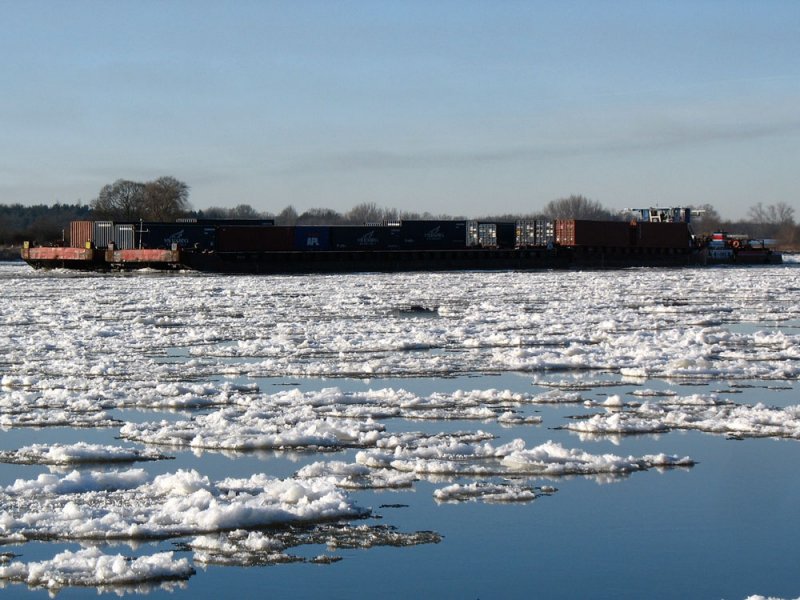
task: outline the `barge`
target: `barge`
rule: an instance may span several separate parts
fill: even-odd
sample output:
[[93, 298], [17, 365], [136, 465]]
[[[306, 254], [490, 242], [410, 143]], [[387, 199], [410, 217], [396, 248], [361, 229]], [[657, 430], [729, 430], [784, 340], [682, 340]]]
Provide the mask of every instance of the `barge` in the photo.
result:
[[779, 264], [783, 258], [766, 243], [720, 232], [707, 239], [693, 236], [690, 226], [690, 208], [655, 209], [637, 209], [640, 218], [627, 221], [599, 221], [568, 219], [503, 222], [459, 220], [407, 220], [358, 225], [316, 225], [276, 226], [272, 220], [180, 220], [173, 223], [156, 222], [118, 223], [107, 221], [72, 221], [68, 244], [49, 246], [23, 245], [22, 258], [35, 268], [61, 268], [94, 271], [133, 270], [143, 268], [228, 273], [256, 273], [261, 274], [548, 269], [660, 266], [672, 267], [713, 264]]

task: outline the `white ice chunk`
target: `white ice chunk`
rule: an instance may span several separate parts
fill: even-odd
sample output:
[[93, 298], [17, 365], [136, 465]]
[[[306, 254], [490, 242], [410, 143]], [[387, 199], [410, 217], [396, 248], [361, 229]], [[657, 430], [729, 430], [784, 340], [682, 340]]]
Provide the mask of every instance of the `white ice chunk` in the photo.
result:
[[27, 539], [155, 539], [230, 529], [363, 516], [367, 511], [357, 506], [331, 484], [321, 479], [302, 480], [294, 479], [281, 480], [259, 475], [244, 479], [226, 479], [213, 483], [195, 471], [182, 470], [158, 476], [148, 483], [139, 469], [117, 474], [80, 474], [75, 472], [61, 478], [48, 474], [33, 480], [19, 480], [0, 492], [0, 538], [21, 534]]
[[129, 586], [133, 584], [158, 582], [167, 580], [188, 579], [196, 572], [187, 558], [174, 559], [173, 552], [163, 552], [147, 556], [131, 557], [103, 554], [99, 548], [87, 548], [75, 552], [67, 550], [56, 555], [50, 560], [27, 563], [13, 560], [8, 566], [0, 566], [0, 580], [5, 580], [25, 583], [32, 587], [45, 587], [52, 590], [73, 586]]
[[64, 465], [86, 463], [114, 463], [159, 460], [169, 458], [151, 449], [139, 449], [79, 442], [74, 444], [54, 444], [50, 445], [36, 444], [20, 448], [14, 451], [0, 451], [0, 462], [5, 462], [23, 464], [37, 464]]

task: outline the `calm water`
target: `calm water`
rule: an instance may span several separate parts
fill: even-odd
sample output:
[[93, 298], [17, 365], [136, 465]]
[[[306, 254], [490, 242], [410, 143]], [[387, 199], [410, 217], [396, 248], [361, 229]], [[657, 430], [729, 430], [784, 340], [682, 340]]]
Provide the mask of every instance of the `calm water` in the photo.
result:
[[[555, 427], [565, 423], [567, 416], [597, 412], [579, 405], [525, 406], [522, 413], [543, 416], [543, 424], [506, 427], [472, 421], [421, 422], [395, 418], [384, 422], [390, 431], [449, 431], [482, 429], [497, 435], [496, 445], [521, 437], [529, 447], [551, 440], [592, 452], [639, 456], [658, 452], [691, 456], [700, 462], [693, 468], [642, 472], [612, 480], [582, 477], [533, 480], [536, 485], [553, 485], [559, 491], [526, 504], [436, 503], [431, 492], [442, 485], [419, 480], [411, 490], [351, 492], [360, 505], [374, 509], [368, 523], [392, 525], [402, 531], [434, 530], [443, 536], [441, 543], [400, 548], [384, 547], [328, 551], [343, 560], [332, 564], [292, 564], [263, 567], [200, 567], [182, 590], [148, 590], [148, 598], [216, 598], [233, 596], [290, 598], [417, 597], [442, 598], [745, 598], [752, 593], [790, 598], [800, 596], [800, 519], [797, 508], [800, 497], [800, 441], [768, 439], [733, 440], [694, 431], [587, 440]], [[300, 377], [234, 377], [230, 381], [258, 383], [262, 392], [273, 393], [289, 386], [305, 391], [337, 386], [344, 390], [401, 388], [424, 395], [434, 392], [494, 388], [525, 392], [542, 392], [531, 374], [461, 374], [452, 378], [430, 377], [351, 379]], [[136, 464], [154, 474], [192, 467], [213, 479], [259, 473], [288, 478], [305, 464], [321, 460], [353, 460], [355, 450], [321, 454], [266, 452], [245, 454], [169, 450], [176, 460]], [[615, 374], [592, 375], [592, 382], [603, 378], [612, 383], [580, 391], [585, 398], [602, 402], [609, 394], [627, 395], [635, 389], [671, 389], [683, 395], [716, 391], [738, 403], [786, 406], [799, 403], [798, 381], [739, 381], [734, 389], [727, 380], [708, 381], [698, 385], [655, 379], [626, 382]], [[0, 431], [0, 450], [36, 443], [77, 442], [119, 444], [117, 429], [19, 429]], [[78, 543], [28, 543], [0, 549], [18, 554], [26, 561], [49, 559], [62, 548], [78, 549]], [[117, 410], [111, 414], [127, 421], [184, 418], [209, 411], [166, 412]], [[0, 486], [49, 471], [41, 466], [0, 465]], [[174, 540], [132, 548], [127, 545], [108, 547], [109, 553], [142, 554], [175, 549]], [[0, 591], [5, 597], [45, 597], [48, 592], [14, 584]], [[65, 588], [58, 598], [95, 598], [97, 589]], [[326, 550], [320, 546], [293, 549], [293, 553], [311, 557]], [[772, 323], [772, 330], [797, 331], [798, 321]], [[745, 332], [766, 327], [739, 321], [730, 331]], [[571, 373], [539, 374], [539, 379], [562, 380]], [[189, 361], [178, 348], [167, 360]]]

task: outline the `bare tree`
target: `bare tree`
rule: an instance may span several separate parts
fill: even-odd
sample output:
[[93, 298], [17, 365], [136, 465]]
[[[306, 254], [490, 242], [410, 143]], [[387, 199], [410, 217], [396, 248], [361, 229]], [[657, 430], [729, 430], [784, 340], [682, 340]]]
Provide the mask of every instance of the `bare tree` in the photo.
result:
[[342, 223], [344, 219], [341, 214], [332, 209], [317, 208], [313, 208], [306, 211], [299, 216], [295, 222], [299, 225], [334, 225]]
[[229, 210], [229, 218], [250, 219], [256, 219], [263, 218], [265, 215], [259, 212], [250, 205], [248, 204], [240, 204]]
[[383, 219], [387, 221], [395, 221], [399, 220], [399, 211], [395, 208], [387, 208], [383, 210]]
[[581, 195], [572, 195], [566, 198], [557, 199], [549, 202], [545, 207], [543, 212], [548, 218], [561, 219], [611, 220], [619, 217], [613, 213], [598, 202], [588, 199]]
[[264, 219], [272, 216], [268, 213], [258, 211], [249, 204], [240, 204], [232, 208], [212, 206], [204, 210], [198, 211], [198, 217], [209, 219]]
[[139, 219], [144, 214], [145, 198], [145, 185], [134, 181], [119, 179], [112, 184], [108, 184], [102, 188], [97, 198], [89, 204], [97, 217], [117, 220], [132, 220]]
[[170, 176], [164, 176], [144, 185], [144, 213], [143, 217], [149, 220], [166, 221], [172, 220], [186, 213], [189, 208], [188, 198], [189, 192], [189, 185]]
[[95, 217], [121, 221], [133, 221], [141, 219], [152, 220], [171, 220], [186, 213], [189, 208], [188, 201], [189, 186], [173, 177], [165, 176], [150, 182], [144, 183], [121, 179], [103, 187], [97, 197], [90, 204]]
[[690, 206], [694, 213], [691, 218], [693, 231], [696, 233], [709, 233], [723, 228], [723, 221], [718, 212], [710, 203], [697, 206]]
[[292, 225], [296, 224], [298, 218], [298, 214], [293, 206], [289, 205], [290, 206], [285, 207], [281, 212], [277, 214], [275, 220], [277, 225]]
[[748, 214], [751, 221], [760, 224], [767, 224], [780, 226], [785, 225], [794, 225], [794, 208], [790, 206], [785, 202], [781, 202], [764, 207], [760, 202], [749, 209]]
[[231, 209], [223, 207], [212, 206], [206, 209], [198, 211], [198, 217], [208, 219], [222, 219], [229, 218]]
[[346, 214], [345, 217], [348, 222], [355, 223], [372, 223], [381, 222], [384, 218], [384, 211], [373, 202], [366, 202], [358, 204], [350, 209]]

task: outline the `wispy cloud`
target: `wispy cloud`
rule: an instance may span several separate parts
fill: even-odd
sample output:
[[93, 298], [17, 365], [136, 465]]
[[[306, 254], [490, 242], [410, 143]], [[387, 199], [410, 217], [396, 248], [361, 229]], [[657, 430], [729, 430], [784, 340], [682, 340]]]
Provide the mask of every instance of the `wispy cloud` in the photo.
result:
[[352, 171], [357, 170], [400, 170], [466, 168], [520, 161], [537, 161], [613, 153], [617, 155], [685, 148], [696, 148], [701, 151], [708, 146], [719, 142], [740, 143], [754, 140], [800, 133], [800, 118], [768, 122], [727, 124], [665, 123], [635, 127], [608, 137], [588, 136], [582, 139], [572, 138], [557, 142], [552, 141], [490, 149], [395, 151], [376, 149], [323, 154], [299, 159], [278, 171], [284, 173]]

